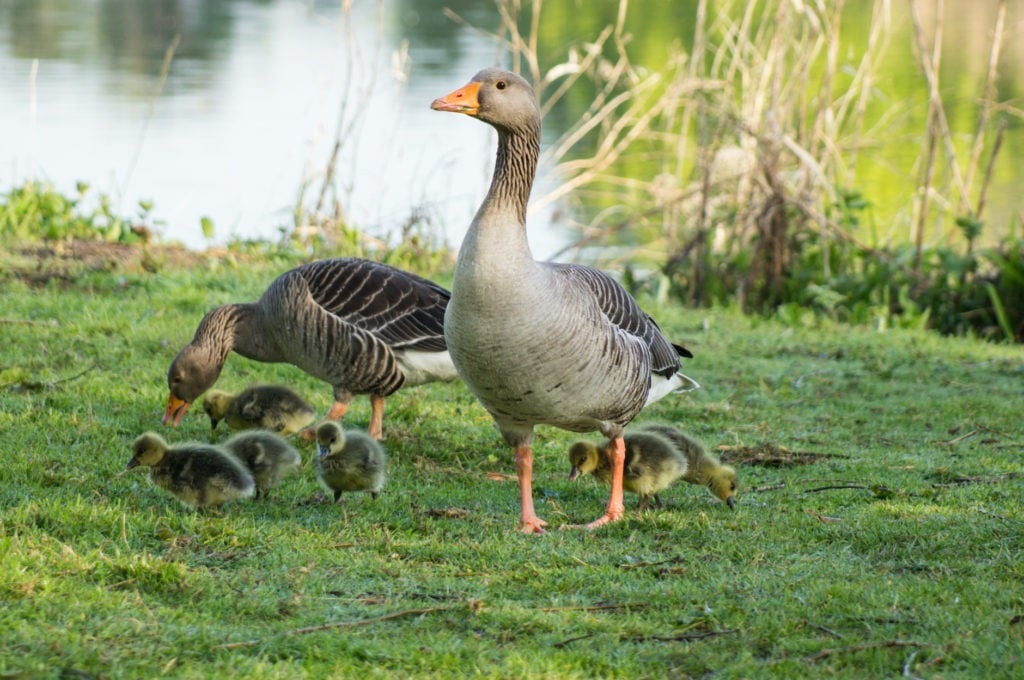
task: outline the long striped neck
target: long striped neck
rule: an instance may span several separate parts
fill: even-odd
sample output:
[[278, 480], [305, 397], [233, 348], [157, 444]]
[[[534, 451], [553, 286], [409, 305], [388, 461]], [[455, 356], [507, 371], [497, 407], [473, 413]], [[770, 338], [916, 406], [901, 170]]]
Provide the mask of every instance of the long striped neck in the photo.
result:
[[203, 347], [217, 364], [221, 365], [232, 350], [250, 359], [267, 362], [280, 361], [280, 352], [269, 343], [265, 332], [260, 332], [255, 321], [259, 313], [258, 304], [244, 303], [224, 305], [213, 310], [205, 316], [197, 329], [192, 344]]
[[494, 171], [488, 193], [478, 213], [476, 221], [481, 222], [487, 217], [495, 215], [505, 218], [512, 217], [521, 225], [525, 226], [527, 204], [536, 172], [540, 139], [539, 121], [518, 130], [508, 130], [498, 127], [498, 143]]

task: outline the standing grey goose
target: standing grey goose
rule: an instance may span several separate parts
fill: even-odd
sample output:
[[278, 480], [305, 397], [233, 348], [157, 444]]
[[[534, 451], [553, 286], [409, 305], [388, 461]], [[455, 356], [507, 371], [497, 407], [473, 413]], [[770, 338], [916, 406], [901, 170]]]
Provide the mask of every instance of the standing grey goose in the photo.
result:
[[357, 258], [317, 260], [286, 272], [273, 281], [257, 302], [222, 305], [205, 314], [192, 340], [173, 360], [167, 376], [170, 393], [163, 421], [178, 424], [192, 402], [215, 383], [231, 350], [256, 361], [289, 363], [332, 385], [335, 401], [325, 417], [334, 420], [343, 417], [354, 394], [370, 394], [371, 403], [370, 434], [379, 439], [382, 435], [384, 399], [402, 387], [457, 377], [443, 337], [443, 317], [450, 294], [446, 289], [415, 275], [384, 264]]
[[530, 251], [525, 226], [526, 209], [538, 159], [541, 119], [533, 91], [523, 77], [491, 67], [477, 73], [469, 84], [433, 102], [432, 109], [467, 114], [492, 125], [498, 132], [497, 156], [491, 186], [468, 230], [458, 256], [451, 298], [445, 318], [445, 339], [460, 376], [494, 418], [506, 442], [514, 448], [521, 501], [521, 532], [540, 533], [547, 524], [535, 514], [532, 496], [532, 440], [535, 425], [546, 424], [572, 431], [600, 431], [612, 441], [608, 454], [612, 471], [610, 499], [605, 514], [586, 526], [593, 529], [623, 516], [623, 429], [643, 407], [669, 393], [698, 387], [696, 382], [679, 373], [680, 356], [692, 357], [689, 351], [666, 340], [655, 323], [614, 279], [595, 269], [581, 265], [535, 262]]

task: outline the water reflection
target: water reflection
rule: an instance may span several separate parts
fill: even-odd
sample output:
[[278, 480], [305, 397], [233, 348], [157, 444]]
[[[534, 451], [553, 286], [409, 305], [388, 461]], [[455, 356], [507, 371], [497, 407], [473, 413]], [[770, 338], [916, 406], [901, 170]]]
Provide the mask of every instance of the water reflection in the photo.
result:
[[[339, 127], [347, 132], [337, 170], [344, 212], [355, 223], [380, 236], [393, 232], [415, 211], [436, 224], [466, 225], [486, 187], [490, 143], [485, 126], [464, 124], [429, 111], [429, 101], [462, 83], [481, 65], [495, 62], [497, 50], [486, 38], [457, 27], [441, 13], [442, 2], [356, 3], [346, 16], [339, 2], [304, 3], [268, 0], [134, 2], [127, 0], [0, 3], [0, 92], [15, 105], [0, 112], [0, 133], [5, 154], [0, 182], [5, 187], [37, 174], [67, 191], [81, 178], [120, 198], [125, 212], [131, 212], [138, 198], [153, 198], [166, 236], [202, 246], [199, 216], [212, 216], [220, 236], [275, 237], [288, 222], [302, 184], [318, 182]], [[495, 9], [483, 3], [461, 2], [454, 7], [473, 21], [495, 21]], [[413, 32], [418, 38], [408, 51], [414, 79], [393, 62], [403, 40]], [[166, 52], [180, 35], [165, 83], [159, 77]]]
[[[378, 235], [395, 234], [414, 212], [447, 229], [448, 242], [456, 243], [487, 187], [494, 138], [485, 125], [430, 112], [429, 101], [461, 84], [480, 67], [500, 61], [498, 48], [485, 36], [451, 21], [442, 11], [446, 6], [475, 25], [494, 31], [499, 19], [493, 3], [474, 0], [355, 0], [347, 16], [339, 0], [0, 0], [0, 191], [33, 176], [51, 180], [68, 193], [80, 179], [120, 199], [123, 213], [131, 213], [138, 198], [153, 199], [166, 236], [203, 246], [199, 217], [213, 217], [219, 241], [231, 235], [273, 238], [287, 224], [303, 183], [317, 186], [338, 130], [345, 131], [337, 174], [341, 207], [356, 225]], [[947, 0], [947, 33], [947, 45], [964, 47], [944, 56], [944, 81], [970, 94], [951, 99], [948, 116], [961, 131], [970, 132], [990, 37], [992, 8], [966, 0]], [[696, 1], [636, 0], [630, 3], [630, 52], [635, 62], [659, 67], [674, 42], [686, 48], [693, 34]], [[546, 0], [540, 31], [541, 58], [550, 65], [564, 58], [566, 44], [589, 40], [614, 18], [615, 3]], [[903, 33], [893, 39], [893, 66], [878, 85], [887, 98], [911, 102], [908, 115], [922, 115], [927, 102], [909, 48], [905, 9], [894, 13]], [[1008, 135], [989, 204], [1008, 215], [1019, 209], [1013, 189], [1022, 175], [1014, 158], [1024, 152], [1019, 135]], [[897, 168], [863, 191], [882, 203], [911, 172], [920, 141], [904, 139], [894, 150], [879, 150], [879, 165]], [[1000, 81], [1001, 100], [1021, 95], [1021, 0], [1013, 0]], [[579, 116], [589, 97], [582, 86], [545, 120], [545, 138], [549, 140]], [[542, 215], [531, 217], [531, 238], [540, 256], [553, 252], [564, 238]], [[855, 36], [872, 3], [847, 3], [848, 36]], [[166, 52], [173, 44], [174, 57], [165, 82], [160, 76]], [[541, 185], [556, 181], [541, 174]]]

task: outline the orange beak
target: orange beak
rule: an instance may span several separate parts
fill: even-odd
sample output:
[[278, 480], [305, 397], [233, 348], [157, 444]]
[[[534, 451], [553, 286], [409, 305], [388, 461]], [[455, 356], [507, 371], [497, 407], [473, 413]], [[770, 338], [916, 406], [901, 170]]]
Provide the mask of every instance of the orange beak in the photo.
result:
[[431, 105], [432, 110], [461, 113], [474, 116], [479, 112], [478, 94], [480, 87], [480, 82], [472, 82], [443, 97], [434, 100]]
[[169, 396], [165, 413], [162, 424], [166, 426], [173, 419], [172, 425], [176, 428], [188, 410], [190, 403], [177, 397], [172, 392]]

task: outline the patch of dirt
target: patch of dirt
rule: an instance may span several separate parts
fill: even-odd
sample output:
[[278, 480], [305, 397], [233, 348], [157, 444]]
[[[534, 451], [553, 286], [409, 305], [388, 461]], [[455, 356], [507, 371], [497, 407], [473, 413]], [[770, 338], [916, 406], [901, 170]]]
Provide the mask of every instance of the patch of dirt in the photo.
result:
[[828, 458], [846, 458], [847, 456], [804, 451], [795, 451], [783, 446], [768, 442], [764, 442], [753, 446], [739, 445], [734, 446], [728, 445], [719, 446], [717, 449], [723, 462], [731, 464], [756, 465], [767, 467], [787, 467], [812, 464]]
[[177, 245], [107, 243], [102, 241], [77, 239], [70, 241], [57, 241], [22, 244], [0, 254], [0, 280], [18, 279], [32, 286], [45, 286], [55, 281], [64, 286], [72, 285], [85, 275], [104, 272], [153, 273], [165, 268], [187, 268], [206, 265], [211, 259], [223, 256], [225, 252], [214, 250], [199, 252]]

